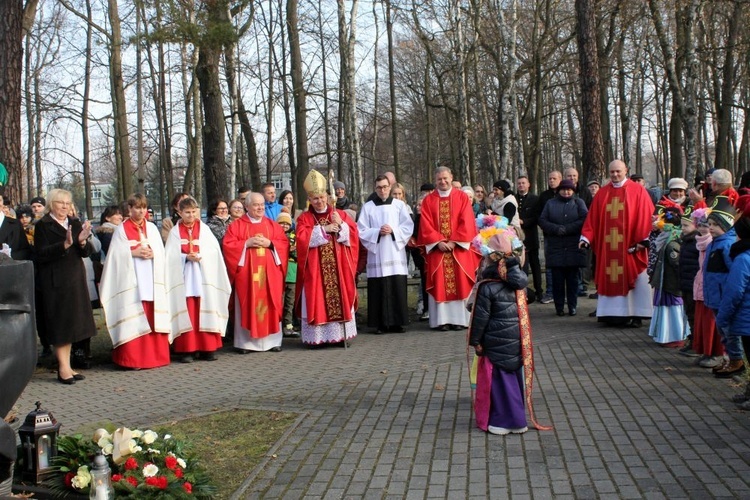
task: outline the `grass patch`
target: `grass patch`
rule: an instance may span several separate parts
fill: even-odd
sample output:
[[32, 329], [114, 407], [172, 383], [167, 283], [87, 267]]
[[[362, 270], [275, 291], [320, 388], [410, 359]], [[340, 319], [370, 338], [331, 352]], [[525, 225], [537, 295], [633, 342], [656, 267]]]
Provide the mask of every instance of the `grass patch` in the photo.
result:
[[190, 448], [200, 459], [202, 464], [212, 481], [218, 488], [217, 499], [229, 498], [247, 477], [251, 470], [262, 461], [270, 449], [281, 437], [297, 418], [296, 414], [280, 412], [237, 409], [236, 410], [214, 413], [205, 416], [170, 422], [166, 430], [175, 437], [190, 443]]

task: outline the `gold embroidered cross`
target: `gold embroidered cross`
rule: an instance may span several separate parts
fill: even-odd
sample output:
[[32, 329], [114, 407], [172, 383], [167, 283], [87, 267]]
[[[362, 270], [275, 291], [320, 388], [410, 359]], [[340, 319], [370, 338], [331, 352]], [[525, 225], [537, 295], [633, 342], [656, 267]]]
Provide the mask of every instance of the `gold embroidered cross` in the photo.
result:
[[608, 235], [604, 239], [606, 243], [610, 245], [610, 250], [615, 251], [623, 240], [623, 236], [618, 232], [617, 228], [612, 227]]
[[258, 270], [254, 273], [252, 278], [254, 282], [258, 283], [258, 288], [261, 289], [265, 286], [266, 282], [266, 274], [264, 266], [259, 266]]
[[620, 266], [618, 261], [614, 260], [610, 262], [610, 265], [606, 269], [606, 274], [610, 276], [610, 282], [615, 283], [617, 282], [619, 276], [623, 273], [624, 269], [622, 266]]
[[619, 211], [624, 210], [624, 206], [619, 197], [613, 197], [610, 201], [606, 206], [606, 211], [610, 214], [610, 218], [615, 219], [619, 217]]
[[263, 321], [268, 310], [268, 308], [265, 303], [263, 299], [259, 300], [255, 308], [255, 312], [258, 317], [258, 320], [262, 322]]

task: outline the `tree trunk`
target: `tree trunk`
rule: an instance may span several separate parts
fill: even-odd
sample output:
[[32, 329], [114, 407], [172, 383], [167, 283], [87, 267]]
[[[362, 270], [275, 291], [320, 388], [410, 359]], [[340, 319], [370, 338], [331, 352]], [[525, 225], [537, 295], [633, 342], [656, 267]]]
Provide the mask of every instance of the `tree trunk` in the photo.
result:
[[[93, 217], [93, 212], [91, 190], [91, 174], [89, 126], [89, 112], [91, 81], [92, 53], [93, 49], [93, 27], [91, 22], [88, 22], [86, 29], [85, 65], [84, 74], [84, 89], [82, 99], [81, 124], [83, 157], [82, 161], [84, 188], [85, 192], [86, 214], [90, 221]], [[86, 0], [85, 5], [87, 18], [92, 21], [92, 9], [90, 0]]]
[[734, 88], [736, 72], [735, 67], [735, 56], [740, 20], [742, 16], [742, 2], [735, 0], [733, 11], [728, 29], [728, 38], [726, 44], [725, 60], [723, 66], [720, 104], [717, 105], [718, 117], [718, 134], [716, 142], [716, 154], [714, 167], [732, 171], [730, 138], [732, 127], [732, 114], [734, 103]]
[[601, 128], [601, 119], [598, 72], [598, 62], [596, 34], [595, 0], [575, 0], [579, 64], [580, 68], [582, 121], [582, 155], [583, 171], [587, 173], [587, 178], [602, 179], [606, 168], [603, 151]]
[[206, 45], [200, 47], [196, 74], [200, 84], [200, 91], [203, 107], [204, 121], [202, 129], [203, 145], [204, 173], [206, 185], [206, 198], [212, 200], [225, 197], [227, 193], [227, 169], [225, 161], [225, 122], [222, 104], [222, 94], [219, 79], [219, 69], [220, 49]]
[[[303, 184], [309, 169], [309, 160], [307, 136], [307, 122], [306, 93], [302, 73], [302, 60], [298, 24], [298, 0], [287, 0], [287, 28], [289, 37], [292, 90], [294, 106], [297, 161], [298, 168], [296, 182], [296, 191], [298, 198], [304, 191]], [[304, 206], [303, 200], [299, 200], [298, 206]]]
[[386, 28], [388, 44], [388, 64], [391, 125], [392, 149], [394, 172], [397, 179], [401, 178], [400, 164], [398, 150], [398, 122], [396, 100], [396, 91], [394, 61], [393, 23], [391, 5], [391, 0], [384, 0], [386, 11]]
[[115, 152], [118, 157], [120, 188], [120, 199], [126, 199], [133, 191], [133, 176], [127, 117], [126, 102], [122, 69], [122, 58], [121, 54], [122, 38], [117, 0], [108, 0], [108, 17], [110, 24], [110, 78], [114, 125]]
[[5, 187], [12, 200], [18, 200], [22, 194], [21, 187], [23, 172], [21, 149], [21, 119], [23, 51], [22, 36], [23, 5], [22, 0], [1, 0], [0, 5], [0, 163], [4, 164], [9, 174], [8, 187]]

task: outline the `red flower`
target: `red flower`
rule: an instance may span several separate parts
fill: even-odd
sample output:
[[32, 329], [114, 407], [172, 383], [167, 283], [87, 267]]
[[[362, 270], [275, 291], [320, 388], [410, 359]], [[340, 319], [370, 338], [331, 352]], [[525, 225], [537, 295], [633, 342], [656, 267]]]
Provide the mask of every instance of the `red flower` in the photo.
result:
[[166, 476], [159, 476], [158, 479], [158, 487], [161, 489], [166, 489], [168, 485], [168, 480]]
[[69, 472], [65, 475], [64, 479], [64, 483], [67, 488], [72, 488], [72, 479], [77, 475], [73, 472]]
[[122, 480], [123, 478], [124, 477], [120, 474], [113, 474], [112, 477], [112, 481], [114, 482], [118, 482]]
[[170, 469], [174, 470], [177, 466], [177, 461], [176, 457], [171, 456], [167, 456], [165, 459], [165, 464], [168, 469]]
[[136, 459], [133, 457], [129, 457], [126, 461], [124, 465], [125, 470], [133, 470], [139, 467]]
[[183, 489], [184, 489], [186, 493], [191, 494], [192, 492], [192, 484], [188, 482], [185, 482], [183, 485]]
[[174, 472], [175, 476], [179, 479], [183, 477], [184, 474], [182, 469], [178, 468], [174, 470]]
[[158, 478], [154, 476], [155, 477], [149, 477], [145, 479], [145, 482], [147, 485], [157, 487], [158, 485]]
[[138, 486], [138, 482], [136, 478], [132, 476], [127, 476], [126, 479], [132, 486], [136, 487]]

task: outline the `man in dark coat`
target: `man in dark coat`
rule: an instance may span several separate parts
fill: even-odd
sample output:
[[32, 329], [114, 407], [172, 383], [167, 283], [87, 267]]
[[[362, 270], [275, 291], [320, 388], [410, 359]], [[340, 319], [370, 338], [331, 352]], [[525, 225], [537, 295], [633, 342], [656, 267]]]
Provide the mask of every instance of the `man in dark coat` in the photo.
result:
[[15, 260], [29, 260], [31, 256], [31, 248], [21, 225], [19, 221], [13, 218], [4, 215], [3, 211], [4, 203], [4, 196], [0, 193], [0, 249], [4, 243], [10, 247], [11, 251], [11, 257]]
[[539, 196], [529, 192], [530, 188], [530, 183], [527, 176], [519, 176], [516, 181], [518, 208], [519, 212], [520, 224], [524, 234], [524, 245], [526, 249], [526, 262], [524, 266], [524, 271], [528, 273], [530, 267], [533, 278], [534, 289], [533, 294], [528, 295], [529, 302], [536, 300], [541, 301], [543, 295], [542, 291], [541, 268], [539, 257], [538, 215], [537, 208], [539, 201]]
[[[548, 173], [548, 188], [540, 194], [536, 212], [538, 218], [541, 214], [547, 202], [555, 197], [560, 183], [562, 180], [562, 172], [555, 170]], [[551, 268], [545, 264], [545, 291], [540, 302], [544, 304], [553, 303], [552, 290], [552, 275]], [[545, 249], [547, 244], [545, 233]]]

